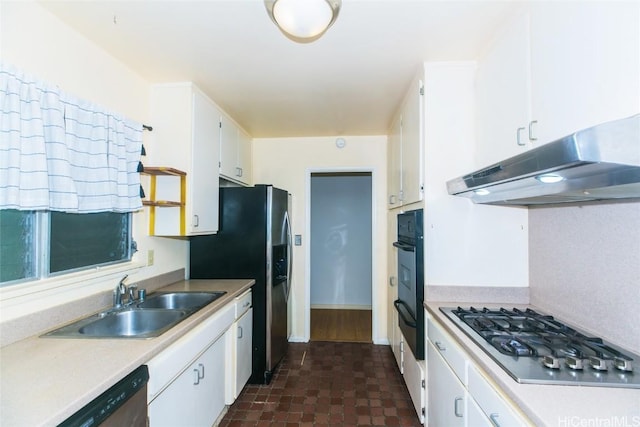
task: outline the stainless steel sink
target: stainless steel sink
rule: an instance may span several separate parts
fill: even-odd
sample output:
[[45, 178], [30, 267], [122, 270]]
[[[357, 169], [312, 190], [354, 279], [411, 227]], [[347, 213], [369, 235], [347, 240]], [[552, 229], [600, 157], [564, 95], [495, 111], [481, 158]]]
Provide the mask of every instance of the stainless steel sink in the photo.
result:
[[136, 305], [140, 308], [149, 309], [186, 309], [190, 310], [200, 308], [214, 301], [224, 295], [227, 292], [172, 292], [170, 293], [159, 293], [151, 295], [143, 302]]
[[42, 335], [42, 337], [75, 338], [149, 338], [158, 336], [210, 303], [225, 294], [227, 292], [173, 292], [153, 294], [145, 301], [119, 309], [114, 309], [87, 317], [68, 325]]
[[78, 329], [79, 334], [97, 337], [103, 337], [120, 336], [131, 337], [135, 336], [140, 337], [155, 336], [160, 334], [187, 316], [187, 312], [179, 310], [140, 310], [132, 309], [111, 314]]

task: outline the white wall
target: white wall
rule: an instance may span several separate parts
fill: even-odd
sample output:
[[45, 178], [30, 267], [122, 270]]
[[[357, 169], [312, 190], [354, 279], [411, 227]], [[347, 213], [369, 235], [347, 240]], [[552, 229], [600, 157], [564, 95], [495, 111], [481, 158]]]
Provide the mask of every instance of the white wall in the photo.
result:
[[338, 149], [335, 145], [335, 137], [253, 139], [254, 182], [259, 183], [268, 183], [287, 190], [293, 195], [293, 233], [302, 235], [304, 245], [294, 248], [293, 284], [292, 297], [292, 340], [305, 341], [309, 339], [309, 296], [308, 241], [309, 209], [308, 193], [311, 172], [372, 171], [372, 178], [374, 211], [373, 216], [374, 239], [373, 244], [373, 288], [372, 298], [373, 319], [372, 332], [374, 342], [387, 343], [386, 312], [386, 276], [387, 236], [386, 219], [386, 136], [354, 136], [345, 138], [347, 143], [346, 148]]
[[[149, 83], [90, 41], [73, 30], [35, 2], [4, 2], [0, 3], [0, 55], [3, 60], [40, 79], [57, 85], [65, 92], [102, 105], [108, 109], [119, 112], [137, 121], [147, 124], [149, 109]], [[139, 252], [134, 257], [134, 261], [146, 264], [148, 250], [154, 250], [155, 262], [153, 266], [141, 268], [131, 275], [130, 282], [148, 278], [167, 272], [186, 267], [188, 258], [188, 241], [150, 237], [146, 235], [146, 212], [134, 213], [134, 238], [138, 244]], [[2, 322], [9, 317], [21, 315], [83, 296], [81, 291], [68, 295], [63, 293], [32, 303], [36, 298], [30, 298], [29, 304], [20, 304], [11, 310], [2, 310]], [[103, 275], [98, 274], [91, 280], [100, 282], [102, 275], [104, 284], [97, 283], [96, 287], [106, 289], [115, 286], [122, 272], [116, 273], [105, 271]], [[0, 295], [5, 309], [6, 292]], [[75, 282], [86, 280], [84, 276], [78, 275]]]
[[372, 228], [371, 223], [372, 209], [371, 176], [367, 174], [313, 174], [311, 180], [311, 233], [308, 239], [311, 251], [310, 274], [311, 308], [371, 309], [372, 285]]
[[640, 202], [617, 203], [529, 209], [530, 239], [530, 293], [531, 303], [552, 314], [630, 350], [640, 354], [640, 311], [638, 307], [640, 300]]
[[475, 169], [475, 154], [473, 148], [475, 140], [475, 112], [474, 105], [476, 64], [472, 62], [426, 62], [425, 67], [425, 247], [426, 258], [425, 269], [427, 286], [471, 286], [528, 287], [528, 257], [527, 246], [528, 230], [526, 209], [507, 209], [500, 207], [474, 204], [466, 199], [448, 195], [446, 185], [447, 181]]

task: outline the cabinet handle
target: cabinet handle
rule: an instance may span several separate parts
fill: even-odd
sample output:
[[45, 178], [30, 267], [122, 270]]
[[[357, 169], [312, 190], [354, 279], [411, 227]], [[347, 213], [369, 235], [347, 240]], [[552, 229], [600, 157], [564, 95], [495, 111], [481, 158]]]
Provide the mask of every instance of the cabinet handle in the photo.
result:
[[243, 169], [239, 167], [236, 167], [236, 176], [238, 177], [242, 177], [243, 175]]
[[197, 368], [193, 368], [195, 369], [193, 370], [195, 375], [194, 376], [194, 385], [198, 385], [200, 381], [201, 377], [200, 376], [199, 370]]
[[498, 422], [499, 414], [500, 413], [493, 413], [489, 415], [490, 420], [495, 427], [500, 427], [499, 420]]
[[396, 285], [396, 277], [394, 276], [390, 276], [389, 279], [389, 284], [391, 287], [395, 287]]
[[531, 120], [529, 124], [529, 131], [528, 129], [529, 136], [529, 140], [532, 141], [536, 141], [538, 137], [534, 137], [533, 134], [533, 130], [534, 124], [537, 124], [537, 120]]
[[246, 308], [250, 306], [251, 302], [248, 301], [246, 302], [242, 305], [242, 308]]
[[193, 225], [194, 227], [198, 227], [199, 225], [199, 217], [198, 215], [194, 215], [193, 218]]
[[400, 201], [404, 201], [404, 192], [402, 189], [399, 193], [399, 195], [398, 200]]
[[454, 401], [454, 413], [456, 417], [460, 417], [461, 418], [463, 417], [463, 413], [459, 411], [459, 403], [463, 402], [463, 398], [461, 397], [457, 397]]
[[392, 205], [396, 203], [396, 196], [394, 195], [390, 195], [389, 198], [389, 204]]
[[525, 146], [527, 144], [521, 140], [521, 132], [525, 130], [525, 128], [523, 127], [519, 127], [517, 130], [517, 145], [521, 146]]
[[238, 339], [242, 339], [243, 337], [243, 330], [242, 326], [238, 326]]
[[446, 351], [446, 348], [441, 342], [437, 341], [434, 343], [438, 350], [442, 351]]

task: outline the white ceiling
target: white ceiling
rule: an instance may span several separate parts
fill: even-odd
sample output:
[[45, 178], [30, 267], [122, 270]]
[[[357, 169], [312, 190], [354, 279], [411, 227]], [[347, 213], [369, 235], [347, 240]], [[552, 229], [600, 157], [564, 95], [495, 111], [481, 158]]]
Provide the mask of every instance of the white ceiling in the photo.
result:
[[518, 1], [394, 0], [344, 0], [338, 20], [320, 40], [310, 44], [298, 44], [284, 37], [267, 16], [262, 0], [154, 1], [99, 1], [91, 0], [57, 1], [47, 0], [42, 4], [61, 19], [95, 42], [150, 82], [193, 81], [254, 137], [361, 135], [386, 134], [394, 112], [398, 107], [411, 79], [424, 60], [467, 60], [477, 58], [493, 35], [493, 31], [516, 7]]

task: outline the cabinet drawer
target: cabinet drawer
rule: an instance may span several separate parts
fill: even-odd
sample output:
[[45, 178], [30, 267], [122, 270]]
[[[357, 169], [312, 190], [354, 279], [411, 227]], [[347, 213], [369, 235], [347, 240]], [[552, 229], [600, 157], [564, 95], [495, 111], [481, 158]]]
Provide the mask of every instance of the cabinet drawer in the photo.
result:
[[526, 426], [530, 425], [514, 411], [508, 402], [503, 399], [498, 392], [478, 370], [474, 365], [469, 364], [468, 369], [468, 383], [467, 387], [470, 394], [482, 410], [495, 426]]
[[244, 293], [236, 298], [235, 303], [235, 319], [238, 319], [252, 307], [252, 295], [251, 288]]
[[428, 338], [450, 366], [462, 383], [466, 385], [466, 359], [465, 354], [462, 349], [458, 346], [444, 329], [431, 318], [429, 318], [427, 322], [428, 328]]
[[148, 402], [153, 399], [176, 377], [211, 344], [219, 338], [234, 322], [234, 304], [228, 304], [170, 346], [147, 363], [150, 374], [148, 386]]

